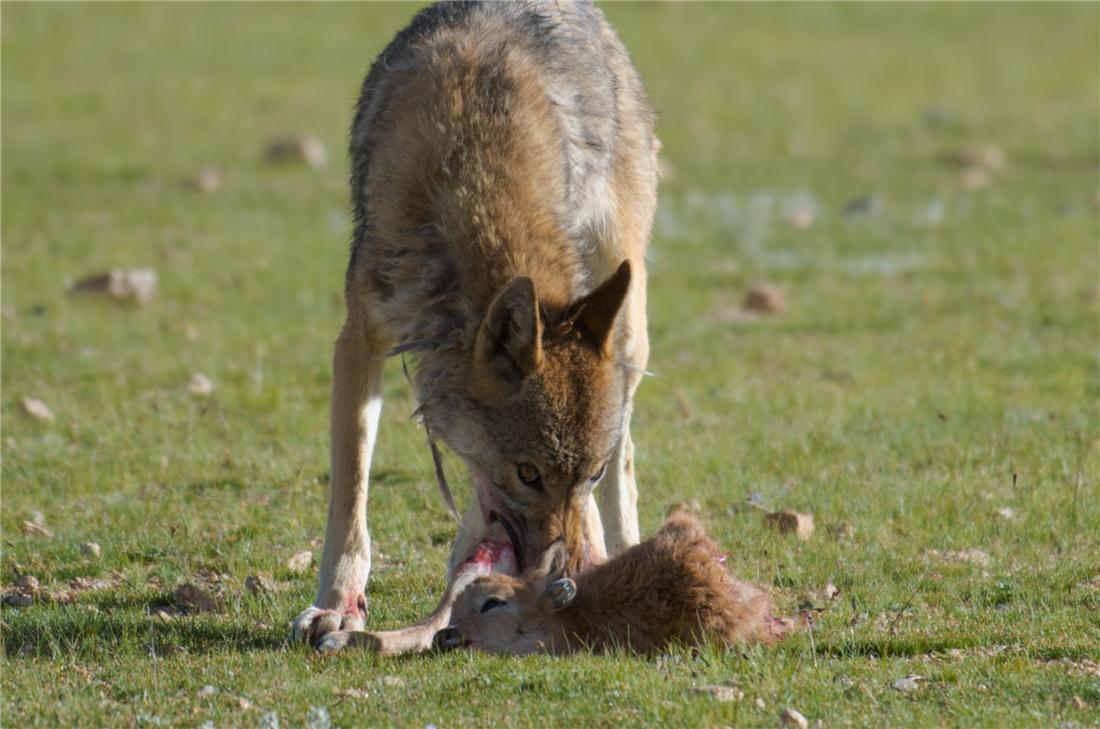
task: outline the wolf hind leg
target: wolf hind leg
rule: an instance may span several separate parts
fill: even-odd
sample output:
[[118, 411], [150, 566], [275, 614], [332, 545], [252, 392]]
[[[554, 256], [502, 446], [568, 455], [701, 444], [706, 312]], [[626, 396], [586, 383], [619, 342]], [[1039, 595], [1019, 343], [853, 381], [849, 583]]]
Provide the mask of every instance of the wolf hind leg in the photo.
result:
[[384, 358], [388, 342], [366, 318], [349, 307], [349, 316], [334, 347], [331, 416], [331, 458], [329, 504], [324, 550], [320, 567], [318, 594], [314, 604], [301, 613], [291, 624], [292, 639], [315, 644], [329, 632], [341, 630], [360, 630], [364, 627], [367, 610], [365, 589], [371, 566], [371, 543], [367, 523], [368, 480], [372, 453], [376, 439], [382, 404], [382, 379]]

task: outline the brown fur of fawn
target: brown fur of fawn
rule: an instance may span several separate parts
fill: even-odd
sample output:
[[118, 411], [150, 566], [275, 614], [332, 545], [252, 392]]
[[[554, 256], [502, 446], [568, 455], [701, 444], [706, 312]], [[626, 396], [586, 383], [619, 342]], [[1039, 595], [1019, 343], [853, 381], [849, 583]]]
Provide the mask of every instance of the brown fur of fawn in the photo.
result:
[[518, 655], [536, 652], [566, 654], [581, 651], [601, 652], [618, 647], [641, 653], [656, 652], [675, 642], [691, 645], [712, 642], [727, 645], [758, 641], [771, 642], [781, 636], [780, 624], [772, 618], [772, 604], [767, 591], [732, 577], [721, 562], [721, 554], [697, 518], [680, 512], [669, 519], [653, 537], [572, 579], [564, 577], [565, 562], [561, 549], [549, 549], [543, 562], [520, 579], [498, 574], [477, 578], [459, 595], [452, 612], [452, 626], [437, 635], [436, 642], [441, 648], [471, 647], [493, 653]]

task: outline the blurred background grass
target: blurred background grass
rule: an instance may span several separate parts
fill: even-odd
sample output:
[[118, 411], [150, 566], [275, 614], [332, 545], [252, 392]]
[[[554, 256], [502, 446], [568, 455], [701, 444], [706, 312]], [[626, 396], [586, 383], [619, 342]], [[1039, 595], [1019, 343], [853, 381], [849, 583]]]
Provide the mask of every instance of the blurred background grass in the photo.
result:
[[[255, 725], [270, 710], [296, 725], [322, 706], [338, 724], [771, 724], [787, 702], [828, 723], [863, 723], [871, 710], [884, 724], [1042, 725], [1056, 717], [1088, 724], [1100, 705], [1096, 668], [1100, 511], [1096, 503], [1100, 248], [1100, 54], [1098, 5], [610, 4], [604, 7], [640, 68], [659, 115], [666, 169], [650, 265], [652, 360], [635, 412], [644, 532], [657, 527], [670, 503], [694, 499], [741, 574], [773, 585], [786, 610], [809, 600], [823, 607], [816, 632], [773, 651], [648, 661], [627, 658], [517, 661], [451, 656], [421, 661], [385, 661], [362, 655], [322, 660], [282, 645], [286, 622], [313, 598], [314, 573], [291, 574], [284, 562], [299, 549], [320, 550], [326, 494], [329, 355], [342, 318], [341, 289], [348, 233], [344, 138], [363, 72], [416, 6], [376, 4], [3, 4], [2, 89], [3, 583], [31, 573], [46, 586], [117, 572], [116, 589], [84, 592], [71, 604], [3, 610], [4, 708], [12, 724], [108, 724], [150, 721]], [[453, 528], [441, 506], [399, 366], [389, 367], [370, 513], [376, 548], [370, 623], [387, 628], [419, 616], [435, 601]], [[66, 286], [88, 273], [133, 266], [156, 269], [161, 293], [144, 309], [66, 295]], [[177, 583], [215, 572], [230, 598], [223, 614], [159, 621], [153, 613]], [[740, 503], [752, 492], [768, 505], [814, 513], [820, 533], [806, 546], [769, 533]], [[326, 145], [329, 163], [321, 168], [264, 160], [269, 140], [309, 133]], [[767, 280], [786, 298], [783, 314], [754, 317], [740, 309], [746, 288]], [[737, 679], [749, 698], [725, 705], [685, 694], [692, 685]], [[982, 549], [990, 566], [939, 564], [927, 550]], [[973, 176], [980, 163], [951, 161], [976, 149], [1000, 153], [1004, 166]], [[249, 573], [273, 577], [276, 594], [257, 600], [240, 588]], [[189, 183], [207, 165], [219, 168], [220, 190], [207, 195]], [[56, 420], [39, 423], [20, 411], [26, 396], [45, 400]], [[914, 695], [890, 690], [890, 682], [912, 672], [932, 679]], [[37, 511], [56, 536], [48, 541], [19, 531]], [[198, 371], [216, 384], [211, 397], [193, 397], [186, 383]], [[823, 525], [850, 524], [854, 541], [832, 541]], [[368, 689], [369, 701], [334, 697], [332, 687]], [[832, 580], [842, 599], [824, 605], [818, 591]], [[80, 555], [84, 541], [102, 544], [102, 561]]]

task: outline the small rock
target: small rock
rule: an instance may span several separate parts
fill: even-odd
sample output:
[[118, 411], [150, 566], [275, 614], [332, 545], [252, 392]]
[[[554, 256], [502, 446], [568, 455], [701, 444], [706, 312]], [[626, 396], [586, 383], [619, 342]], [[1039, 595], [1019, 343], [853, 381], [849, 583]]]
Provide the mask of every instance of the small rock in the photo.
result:
[[94, 559], [100, 559], [102, 552], [100, 545], [94, 542], [89, 542], [81, 545], [80, 551], [85, 556]]
[[744, 696], [744, 692], [735, 687], [718, 685], [705, 685], [691, 689], [696, 693], [703, 694], [711, 696], [720, 702], [731, 702], [741, 700]]
[[384, 685], [388, 687], [401, 687], [405, 686], [405, 679], [397, 676], [384, 676], [382, 680]]
[[303, 135], [298, 137], [274, 140], [268, 145], [265, 155], [269, 161], [276, 162], [296, 161], [303, 162], [313, 168], [323, 167], [326, 163], [327, 157], [324, 145], [320, 140], [311, 135]]
[[173, 601], [182, 609], [189, 612], [217, 612], [223, 607], [222, 599], [191, 583], [186, 583], [176, 588], [172, 595]]
[[21, 405], [25, 414], [37, 420], [46, 421], [54, 421], [54, 415], [48, 406], [41, 400], [34, 398], [23, 398]]
[[193, 189], [210, 194], [217, 192], [220, 188], [221, 184], [221, 172], [217, 167], [211, 166], [207, 166], [200, 169], [191, 181], [190, 185]]
[[811, 538], [814, 532], [814, 523], [811, 515], [790, 511], [780, 511], [766, 514], [765, 518], [766, 522], [782, 534], [794, 533], [801, 540], [807, 540]]
[[34, 598], [30, 595], [18, 592], [9, 592], [4, 595], [3, 600], [3, 604], [11, 607], [22, 608], [31, 606], [34, 602]]
[[238, 709], [242, 711], [246, 711], [251, 709], [253, 705], [251, 701], [244, 697], [238, 697], [236, 704]]
[[32, 575], [22, 575], [14, 582], [14, 586], [24, 591], [33, 593], [39, 589], [39, 582], [37, 578]]
[[912, 674], [892, 682], [891, 688], [897, 691], [904, 692], [914, 691], [920, 688], [920, 682], [925, 679], [921, 676]]
[[244, 585], [247, 591], [252, 595], [258, 597], [271, 594], [274, 590], [274, 586], [267, 578], [260, 576], [248, 575], [245, 580]]
[[666, 510], [666, 516], [671, 516], [676, 513], [681, 512], [685, 512], [698, 515], [702, 513], [700, 502], [696, 499], [689, 499], [691, 500], [671, 503]]
[[925, 552], [925, 557], [938, 561], [946, 563], [965, 564], [969, 564], [981, 567], [989, 567], [992, 561], [989, 554], [979, 549], [949, 550], [944, 551], [933, 549]]
[[1015, 520], [1017, 516], [1016, 512], [1013, 508], [1009, 507], [1004, 507], [997, 509], [997, 514], [1003, 518], [1007, 520]]
[[212, 381], [202, 373], [193, 373], [187, 387], [189, 392], [193, 395], [201, 397], [207, 396], [213, 393], [214, 389], [214, 385]]
[[157, 276], [154, 270], [146, 269], [137, 269], [123, 270], [116, 269], [84, 278], [70, 288], [70, 293], [75, 294], [83, 293], [105, 296], [119, 302], [133, 302], [143, 306], [149, 303], [155, 298], [157, 290]]
[[30, 514], [30, 521], [37, 525], [41, 526], [45, 526], [45, 517], [43, 512], [38, 510], [33, 510]]
[[991, 177], [987, 169], [980, 167], [972, 167], [963, 171], [959, 176], [958, 183], [961, 188], [971, 191], [977, 191], [988, 187], [991, 181]]
[[823, 591], [823, 594], [826, 600], [832, 600], [839, 596], [840, 591], [830, 580], [826, 585]]
[[985, 145], [975, 145], [944, 155], [944, 162], [960, 167], [981, 169], [990, 172], [995, 172], [1004, 167], [1006, 159], [1002, 148], [996, 145], [987, 144]]
[[754, 705], [756, 709], [762, 711], [766, 709], [766, 703], [761, 697], [757, 697], [754, 701]]
[[780, 725], [787, 728], [794, 727], [798, 729], [808, 729], [808, 720], [798, 711], [789, 707], [784, 709], [780, 717]]
[[261, 715], [259, 724], [262, 729], [279, 729], [280, 726], [277, 712], [272, 711]]
[[30, 536], [35, 536], [48, 539], [52, 539], [54, 535], [50, 529], [30, 521], [23, 521], [21, 527], [23, 533]]
[[308, 729], [331, 729], [332, 725], [331, 719], [328, 710], [323, 707], [311, 707], [308, 712], [307, 717], [307, 725]]
[[292, 572], [299, 573], [306, 571], [312, 563], [313, 555], [311, 551], [307, 550], [303, 550], [296, 553], [289, 558], [286, 563], [286, 567]]
[[348, 688], [346, 689], [337, 689], [333, 692], [339, 696], [352, 699], [363, 700], [368, 699], [370, 696], [369, 692], [363, 689], [353, 688]]
[[844, 216], [848, 218], [869, 217], [877, 215], [881, 211], [882, 205], [881, 199], [876, 195], [867, 195], [848, 200], [844, 205], [843, 210]]
[[758, 284], [751, 287], [747, 292], [742, 305], [743, 310], [760, 313], [773, 314], [782, 312], [786, 306], [784, 297], [781, 291], [775, 287], [768, 284]]
[[198, 691], [198, 696], [201, 698], [207, 698], [215, 695], [218, 693], [218, 689], [212, 685], [206, 685]]

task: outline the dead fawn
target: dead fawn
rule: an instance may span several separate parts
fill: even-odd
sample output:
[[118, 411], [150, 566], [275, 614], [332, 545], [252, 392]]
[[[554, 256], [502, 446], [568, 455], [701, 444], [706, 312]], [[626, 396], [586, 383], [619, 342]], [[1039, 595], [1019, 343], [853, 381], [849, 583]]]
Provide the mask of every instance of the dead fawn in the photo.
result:
[[538, 566], [518, 578], [499, 573], [477, 578], [458, 596], [452, 614], [452, 625], [438, 633], [435, 641], [438, 648], [470, 647], [497, 654], [521, 655], [536, 652], [567, 654], [580, 651], [602, 652], [619, 647], [639, 653], [656, 653], [675, 641], [692, 646], [711, 641], [724, 645], [761, 641], [771, 643], [783, 635], [784, 623], [772, 617], [771, 597], [760, 587], [734, 579], [724, 567], [722, 555], [697, 518], [681, 512], [670, 518], [653, 537], [572, 579], [564, 575], [568, 557], [563, 541], [551, 546]]

